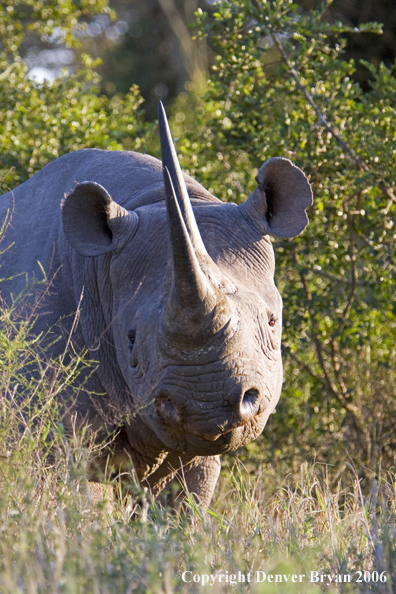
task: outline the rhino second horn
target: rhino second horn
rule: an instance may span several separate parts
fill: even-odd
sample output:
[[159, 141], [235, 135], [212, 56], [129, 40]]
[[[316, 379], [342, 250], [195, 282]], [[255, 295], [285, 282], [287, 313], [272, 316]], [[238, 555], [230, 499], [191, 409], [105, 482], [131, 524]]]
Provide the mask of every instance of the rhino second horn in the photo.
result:
[[[183, 175], [174, 145], [166, 114], [164, 107], [160, 100], [158, 114], [163, 168], [167, 168], [173, 185], [176, 198], [179, 206], [193, 246], [196, 253], [208, 256], [207, 252], [201, 237], [195, 218]], [[166, 185], [166, 178], [164, 175]]]
[[218, 288], [213, 285], [202, 269], [181, 211], [169, 171], [165, 166], [164, 173], [166, 192], [166, 199], [172, 268], [172, 281], [170, 295], [166, 305], [164, 321], [169, 337], [178, 342], [195, 344], [206, 339], [217, 332], [227, 323], [231, 316], [227, 299]]

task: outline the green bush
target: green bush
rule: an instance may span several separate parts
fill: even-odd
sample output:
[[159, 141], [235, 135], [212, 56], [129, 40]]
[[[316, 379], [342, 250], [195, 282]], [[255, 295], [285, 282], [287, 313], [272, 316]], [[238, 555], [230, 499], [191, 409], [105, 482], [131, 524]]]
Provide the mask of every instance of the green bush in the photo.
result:
[[45, 47], [51, 47], [51, 35], [55, 29], [62, 31], [63, 43], [66, 47], [75, 49], [78, 55], [79, 41], [75, 34], [77, 25], [97, 13], [107, 10], [107, 0], [74, 2], [70, 0], [59, 2], [52, 0], [11, 0], [0, 8], [0, 35], [1, 39], [0, 66], [0, 189], [4, 192], [27, 179], [49, 162], [65, 153], [83, 148], [119, 149], [136, 150], [142, 146], [146, 132], [141, 105], [142, 100], [136, 85], [124, 96], [117, 95], [111, 98], [100, 94], [100, 78], [95, 70], [98, 64], [87, 55], [82, 54], [71, 76], [65, 69], [63, 75], [50, 84], [37, 84], [26, 77], [28, 69], [24, 61], [24, 39], [32, 38]]

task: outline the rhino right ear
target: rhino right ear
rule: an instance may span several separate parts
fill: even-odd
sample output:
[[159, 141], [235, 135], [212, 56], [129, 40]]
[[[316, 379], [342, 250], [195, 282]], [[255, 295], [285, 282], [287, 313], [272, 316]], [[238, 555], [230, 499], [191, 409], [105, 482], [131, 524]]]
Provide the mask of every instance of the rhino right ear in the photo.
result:
[[100, 184], [93, 182], [83, 182], [76, 185], [75, 189], [65, 197], [62, 206], [63, 228], [66, 238], [72, 247], [81, 255], [91, 257], [100, 255], [110, 251], [122, 248], [128, 240], [132, 238], [137, 230], [139, 219], [137, 214], [125, 209], [112, 200], [111, 196]]
[[313, 202], [311, 187], [307, 178], [302, 171], [289, 160], [284, 158], [272, 158], [261, 167], [256, 178], [257, 187], [251, 196], [239, 208], [246, 219], [263, 234], [283, 238], [289, 238], [297, 236], [304, 230], [308, 223], [308, 218], [305, 211]]

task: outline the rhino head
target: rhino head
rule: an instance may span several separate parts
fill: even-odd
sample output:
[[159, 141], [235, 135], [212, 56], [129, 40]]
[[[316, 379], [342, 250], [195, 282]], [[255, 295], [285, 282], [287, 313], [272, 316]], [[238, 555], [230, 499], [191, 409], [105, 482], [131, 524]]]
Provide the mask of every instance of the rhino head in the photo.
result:
[[[162, 155], [163, 200], [132, 210], [125, 209], [115, 202], [101, 185], [90, 182], [79, 184], [66, 201], [63, 210], [64, 231], [70, 244], [85, 257], [111, 253], [109, 268], [112, 308], [112, 331], [118, 366], [133, 400], [132, 408], [140, 420], [160, 441], [166, 450], [206, 456], [232, 451], [256, 438], [262, 431], [280, 396], [282, 381], [281, 343], [282, 301], [274, 282], [274, 254], [269, 235], [286, 238], [298, 235], [308, 222], [305, 210], [313, 202], [310, 186], [303, 173], [288, 160], [280, 158], [271, 159], [259, 169], [256, 191], [240, 206], [211, 199], [202, 202], [199, 193], [189, 192], [177, 158], [164, 110], [161, 104], [159, 114]], [[92, 206], [81, 227], [81, 200]]]

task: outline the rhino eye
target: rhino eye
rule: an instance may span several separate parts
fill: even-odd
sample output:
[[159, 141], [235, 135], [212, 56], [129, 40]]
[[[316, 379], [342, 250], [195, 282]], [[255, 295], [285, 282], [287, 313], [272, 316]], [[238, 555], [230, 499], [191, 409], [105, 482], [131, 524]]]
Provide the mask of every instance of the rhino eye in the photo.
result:
[[273, 318], [272, 317], [269, 321], [269, 326], [274, 327], [276, 323], [276, 320]]
[[135, 341], [135, 331], [131, 331], [128, 333], [129, 347], [132, 349], [134, 345]]

